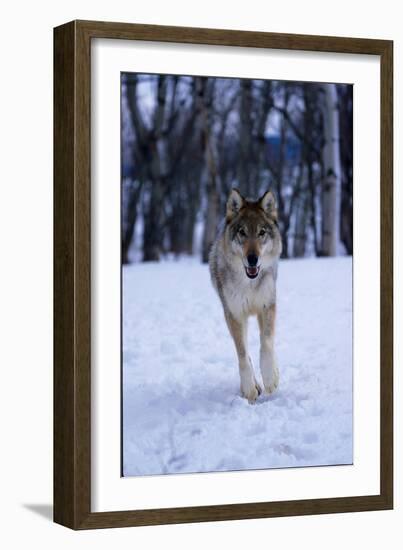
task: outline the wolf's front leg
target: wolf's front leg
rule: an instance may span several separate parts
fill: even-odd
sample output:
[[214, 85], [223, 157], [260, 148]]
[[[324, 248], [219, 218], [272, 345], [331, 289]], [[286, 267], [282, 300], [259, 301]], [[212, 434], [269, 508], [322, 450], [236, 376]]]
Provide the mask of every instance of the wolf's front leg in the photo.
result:
[[277, 388], [279, 383], [279, 375], [274, 352], [274, 339], [276, 310], [276, 305], [273, 304], [266, 308], [258, 315], [258, 319], [260, 330], [260, 367], [264, 385], [266, 392], [269, 394], [273, 393]]
[[261, 389], [255, 378], [252, 363], [247, 350], [247, 319], [238, 320], [230, 313], [226, 311], [226, 318], [229, 329], [234, 341], [238, 357], [239, 366], [241, 394], [251, 403], [255, 402], [258, 396], [261, 392]]

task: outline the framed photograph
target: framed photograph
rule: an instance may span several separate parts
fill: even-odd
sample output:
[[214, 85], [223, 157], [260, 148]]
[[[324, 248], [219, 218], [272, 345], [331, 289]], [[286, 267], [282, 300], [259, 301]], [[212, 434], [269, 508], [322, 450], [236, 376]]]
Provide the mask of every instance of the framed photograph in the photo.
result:
[[393, 505], [393, 256], [392, 252], [393, 158], [393, 42], [380, 40], [81, 21], [72, 21], [54, 30], [54, 521], [74, 529], [82, 529], [391, 509]]

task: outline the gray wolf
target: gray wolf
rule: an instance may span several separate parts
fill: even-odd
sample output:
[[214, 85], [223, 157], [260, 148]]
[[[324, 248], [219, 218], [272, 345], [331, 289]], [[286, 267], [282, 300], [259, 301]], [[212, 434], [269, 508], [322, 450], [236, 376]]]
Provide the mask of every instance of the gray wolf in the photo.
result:
[[279, 383], [279, 375], [274, 350], [274, 341], [276, 310], [276, 286], [278, 263], [282, 248], [280, 232], [278, 226], [276, 201], [272, 192], [268, 191], [257, 201], [244, 198], [237, 189], [232, 189], [227, 202], [225, 220], [211, 249], [209, 260], [211, 279], [221, 301], [229, 331], [233, 339], [238, 356], [241, 394], [251, 403], [255, 402], [262, 390], [255, 377], [252, 363], [248, 353], [247, 334], [247, 325], [249, 316], [257, 316], [260, 332], [260, 367], [264, 388], [269, 395], [275, 391]]

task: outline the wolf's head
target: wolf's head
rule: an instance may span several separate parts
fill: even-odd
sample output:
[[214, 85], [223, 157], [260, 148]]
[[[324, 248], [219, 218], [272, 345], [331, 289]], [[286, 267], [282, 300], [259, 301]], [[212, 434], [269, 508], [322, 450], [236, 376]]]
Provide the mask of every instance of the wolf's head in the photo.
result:
[[277, 221], [277, 208], [275, 198], [271, 191], [267, 191], [261, 198], [256, 201], [245, 199], [237, 189], [233, 189], [228, 197], [226, 212], [226, 231], [232, 251], [242, 259], [243, 266], [247, 277], [251, 279], [257, 278], [262, 267], [280, 256], [282, 247], [280, 234]]

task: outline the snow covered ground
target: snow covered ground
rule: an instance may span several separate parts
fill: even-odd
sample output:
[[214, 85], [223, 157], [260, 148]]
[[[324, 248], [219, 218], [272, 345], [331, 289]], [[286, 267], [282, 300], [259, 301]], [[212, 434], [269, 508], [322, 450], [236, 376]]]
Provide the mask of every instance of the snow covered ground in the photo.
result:
[[[141, 475], [324, 465], [352, 463], [352, 258], [343, 258], [288, 260], [280, 262], [278, 285], [278, 317], [276, 345], [280, 375], [280, 387], [273, 396], [261, 395], [255, 405], [251, 405], [239, 395], [239, 378], [235, 350], [224, 321], [220, 302], [211, 285], [207, 266], [193, 259], [153, 264], [134, 264], [123, 268], [123, 475]], [[249, 330], [250, 352], [259, 381], [259, 338], [256, 320], [251, 318]]]

